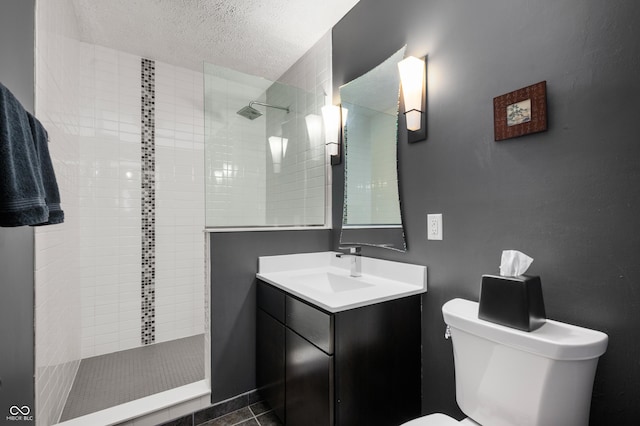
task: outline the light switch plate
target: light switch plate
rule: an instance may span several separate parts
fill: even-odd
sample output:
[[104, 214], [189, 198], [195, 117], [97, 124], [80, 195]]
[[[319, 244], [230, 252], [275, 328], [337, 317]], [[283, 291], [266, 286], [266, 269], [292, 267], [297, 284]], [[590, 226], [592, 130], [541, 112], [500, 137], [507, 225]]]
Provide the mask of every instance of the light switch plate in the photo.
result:
[[443, 240], [442, 214], [427, 214], [427, 240]]

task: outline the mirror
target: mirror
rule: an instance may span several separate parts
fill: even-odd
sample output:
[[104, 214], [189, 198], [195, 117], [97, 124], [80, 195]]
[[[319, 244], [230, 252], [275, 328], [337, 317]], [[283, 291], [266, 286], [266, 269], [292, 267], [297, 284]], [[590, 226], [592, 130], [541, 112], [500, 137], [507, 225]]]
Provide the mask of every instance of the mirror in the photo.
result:
[[397, 64], [404, 58], [405, 46], [375, 68], [339, 88], [342, 108], [346, 110], [346, 121], [343, 127], [343, 132], [345, 167], [345, 177], [343, 215], [340, 243], [376, 246], [403, 251], [407, 250], [401, 216], [398, 186], [397, 147], [400, 79]]

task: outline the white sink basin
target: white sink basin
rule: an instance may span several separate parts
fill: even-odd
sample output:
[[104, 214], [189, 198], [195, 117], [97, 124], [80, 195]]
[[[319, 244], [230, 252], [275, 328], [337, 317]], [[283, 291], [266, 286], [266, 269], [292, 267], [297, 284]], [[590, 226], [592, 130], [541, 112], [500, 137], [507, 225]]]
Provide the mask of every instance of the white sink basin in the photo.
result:
[[374, 285], [365, 281], [352, 277], [347, 277], [329, 272], [317, 272], [315, 273], [298, 275], [296, 278], [300, 281], [300, 285], [311, 289], [326, 293], [337, 293], [370, 287]]
[[258, 278], [330, 312], [336, 312], [426, 292], [426, 270], [425, 266], [361, 257], [362, 267], [362, 277], [350, 277], [350, 257], [336, 258], [336, 252], [311, 253], [260, 257]]

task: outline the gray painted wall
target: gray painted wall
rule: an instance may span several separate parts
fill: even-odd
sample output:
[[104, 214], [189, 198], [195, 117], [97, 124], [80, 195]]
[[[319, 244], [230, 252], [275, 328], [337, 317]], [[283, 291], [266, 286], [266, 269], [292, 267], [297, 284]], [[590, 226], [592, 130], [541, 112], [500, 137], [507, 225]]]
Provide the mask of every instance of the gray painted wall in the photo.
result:
[[[34, 400], [34, 231], [31, 227], [0, 228], [0, 424], [16, 424], [6, 419], [10, 414], [10, 407], [14, 405], [22, 406], [28, 405], [33, 413], [35, 411]], [[0, 81], [14, 93], [28, 111], [33, 112], [34, 108], [34, 34], [35, 0], [3, 0], [0, 4]], [[35, 424], [31, 420], [19, 424]]]
[[[378, 64], [406, 42], [410, 55], [429, 55], [428, 140], [411, 146], [402, 140], [399, 150], [401, 190], [409, 251], [404, 254], [373, 248], [363, 248], [364, 255], [428, 265], [429, 287], [423, 301], [423, 413], [444, 412], [462, 419], [455, 401], [453, 360], [450, 341], [443, 340], [442, 304], [455, 296], [478, 301], [481, 274], [497, 272], [502, 249], [518, 249], [536, 258], [529, 272], [541, 276], [548, 318], [601, 330], [610, 336], [609, 348], [598, 367], [592, 401], [591, 425], [634, 425], [640, 415], [640, 340], [640, 262], [640, 147], [637, 128], [637, 101], [640, 97], [640, 3], [634, 1], [567, 0], [563, 1], [487, 0], [480, 2], [436, 0], [362, 0], [333, 30], [334, 95], [338, 87]], [[549, 131], [497, 143], [493, 139], [492, 98], [543, 80], [547, 80]], [[426, 213], [443, 213], [444, 241], [426, 241]], [[340, 223], [343, 168], [334, 167], [334, 223]]]
[[277, 231], [214, 233], [210, 234], [211, 282], [212, 402], [215, 403], [256, 389], [255, 370], [256, 277], [259, 256], [322, 251], [328, 251], [332, 244], [330, 230], [309, 230], [307, 231]]

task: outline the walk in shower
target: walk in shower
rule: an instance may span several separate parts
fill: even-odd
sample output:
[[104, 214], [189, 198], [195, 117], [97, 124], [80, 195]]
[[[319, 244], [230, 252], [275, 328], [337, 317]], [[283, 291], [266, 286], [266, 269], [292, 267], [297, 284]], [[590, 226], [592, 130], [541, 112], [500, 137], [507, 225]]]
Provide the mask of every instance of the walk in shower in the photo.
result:
[[[71, 36], [75, 18], [71, 5], [62, 6], [39, 2], [38, 17], [45, 29], [38, 34], [37, 80], [36, 111], [49, 132], [52, 155], [66, 215], [65, 224], [36, 229], [36, 424], [47, 426], [89, 414], [173, 389], [198, 385], [194, 398], [208, 397], [205, 312], [206, 306], [204, 224], [204, 129], [202, 72], [79, 41]], [[83, 424], [104, 424], [88, 420]]]
[[[92, 104], [93, 128], [85, 127], [79, 156], [84, 174], [80, 183], [81, 269], [81, 362], [61, 417], [63, 421], [205, 379], [204, 310], [204, 201], [202, 87], [201, 73], [111, 50], [82, 46], [93, 51], [94, 61], [80, 62], [87, 73], [84, 101]], [[108, 87], [120, 87], [116, 104], [103, 104], [100, 100], [111, 95]], [[113, 72], [102, 72], [109, 66]]]

